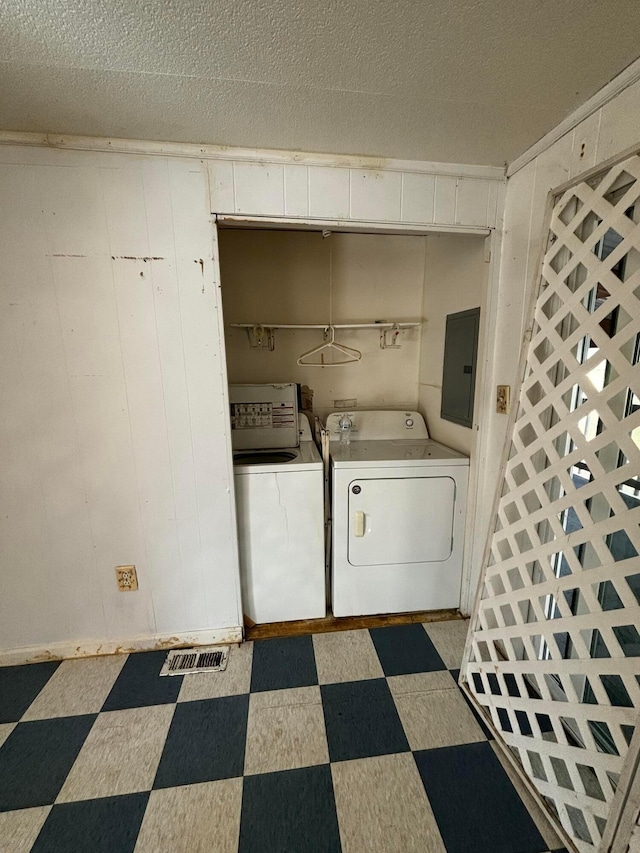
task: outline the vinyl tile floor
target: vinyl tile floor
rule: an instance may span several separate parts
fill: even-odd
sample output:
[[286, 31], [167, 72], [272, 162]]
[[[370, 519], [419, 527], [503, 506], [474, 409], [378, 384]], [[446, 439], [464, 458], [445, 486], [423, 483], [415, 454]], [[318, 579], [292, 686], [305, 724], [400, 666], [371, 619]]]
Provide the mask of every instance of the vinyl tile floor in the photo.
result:
[[467, 623], [452, 621], [262, 640], [232, 647], [226, 672], [159, 678], [165, 651], [0, 668], [0, 850], [4, 853], [130, 853], [254, 853], [414, 853], [546, 853], [563, 847], [541, 812], [512, 783], [489, 732], [471, 709], [456, 683]]

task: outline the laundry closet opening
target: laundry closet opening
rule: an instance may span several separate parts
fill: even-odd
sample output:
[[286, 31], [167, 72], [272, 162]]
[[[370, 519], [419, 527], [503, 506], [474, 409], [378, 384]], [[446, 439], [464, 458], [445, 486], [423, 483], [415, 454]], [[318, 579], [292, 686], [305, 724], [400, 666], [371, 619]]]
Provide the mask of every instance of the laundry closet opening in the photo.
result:
[[[396, 421], [388, 425], [405, 461], [398, 476], [388, 469], [382, 491], [394, 502], [406, 500], [408, 506], [382, 506], [381, 512], [397, 516], [383, 536], [394, 537], [383, 566], [354, 571], [355, 590], [366, 577], [366, 586], [379, 585], [381, 602], [350, 600], [344, 613], [355, 616], [459, 608], [462, 577], [468, 470], [457, 467], [453, 485], [445, 485], [449, 463], [458, 466], [457, 455], [469, 456], [473, 470], [480, 406], [478, 373], [472, 377], [476, 387], [476, 415], [471, 429], [441, 418], [442, 381], [447, 316], [480, 307], [480, 350], [488, 280], [484, 236], [453, 234], [397, 234], [236, 226], [217, 223], [232, 429], [236, 454], [235, 481], [243, 603], [247, 625], [333, 616], [338, 568], [336, 561], [335, 522], [326, 530], [325, 520], [335, 511], [336, 499], [330, 488], [335, 459], [314, 469], [310, 456], [315, 438], [321, 460], [320, 428], [331, 413], [348, 414], [352, 425], [350, 458], [368, 452], [362, 439], [371, 428], [375, 439], [388, 436], [367, 420], [369, 413], [396, 412]], [[446, 546], [437, 561], [410, 544], [421, 508], [430, 515], [429, 500], [442, 500], [421, 490], [415, 480], [408, 493], [410, 453], [426, 454], [421, 433], [392, 431], [421, 416], [426, 423], [428, 438], [455, 452], [432, 470], [442, 478], [437, 487], [456, 495], [456, 512], [437, 523], [451, 526], [451, 548], [441, 528], [438, 534]], [[304, 433], [298, 433], [299, 447], [307, 456], [261, 464], [260, 452], [288, 449], [275, 428], [266, 442], [247, 438], [253, 424], [266, 423], [270, 401], [246, 399], [243, 385], [252, 399], [259, 385], [294, 385]], [[446, 596], [420, 594], [419, 586], [441, 587], [445, 579], [450, 590]], [[366, 528], [372, 513], [365, 514], [365, 531], [357, 545], [375, 541], [376, 527]], [[299, 519], [300, 506], [314, 507], [315, 518]], [[317, 515], [319, 477], [323, 482], [321, 525]], [[455, 547], [455, 565], [442, 560]], [[414, 584], [418, 606], [408, 603]], [[316, 581], [322, 556], [322, 584]], [[247, 447], [254, 452], [255, 460], [247, 460]], [[350, 483], [363, 471], [346, 475]], [[338, 346], [324, 348], [333, 339]], [[363, 494], [374, 491], [369, 483]]]

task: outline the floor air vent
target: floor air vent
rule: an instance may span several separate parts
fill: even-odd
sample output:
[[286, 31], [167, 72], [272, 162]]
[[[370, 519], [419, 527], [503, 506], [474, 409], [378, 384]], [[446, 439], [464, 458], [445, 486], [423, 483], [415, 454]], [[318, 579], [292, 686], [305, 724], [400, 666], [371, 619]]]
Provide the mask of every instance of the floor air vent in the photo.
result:
[[224, 671], [227, 665], [229, 653], [229, 646], [173, 650], [169, 652], [166, 660], [160, 672], [160, 676]]

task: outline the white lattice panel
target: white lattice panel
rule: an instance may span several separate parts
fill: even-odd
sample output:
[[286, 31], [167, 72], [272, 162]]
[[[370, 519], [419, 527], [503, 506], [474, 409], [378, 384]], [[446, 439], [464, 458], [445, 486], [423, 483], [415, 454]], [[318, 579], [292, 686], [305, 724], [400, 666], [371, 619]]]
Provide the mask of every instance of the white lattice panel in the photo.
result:
[[464, 677], [477, 702], [490, 717], [522, 767], [581, 851], [597, 850], [640, 708], [640, 366], [640, 157], [636, 156], [572, 188], [555, 199], [531, 338], [480, 600], [473, 618]]

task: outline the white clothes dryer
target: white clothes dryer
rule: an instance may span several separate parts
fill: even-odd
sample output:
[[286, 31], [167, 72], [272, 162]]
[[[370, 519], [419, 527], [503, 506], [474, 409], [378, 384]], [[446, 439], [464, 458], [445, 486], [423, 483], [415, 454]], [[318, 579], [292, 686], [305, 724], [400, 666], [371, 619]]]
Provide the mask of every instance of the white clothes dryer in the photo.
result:
[[339, 428], [342, 413], [329, 414], [326, 424], [330, 437], [332, 480], [332, 606], [334, 616], [362, 615], [453, 608], [460, 604], [465, 519], [469, 464], [468, 457], [430, 439], [424, 420], [418, 412], [360, 411], [347, 414], [352, 423], [348, 443], [341, 439], [345, 423]]

